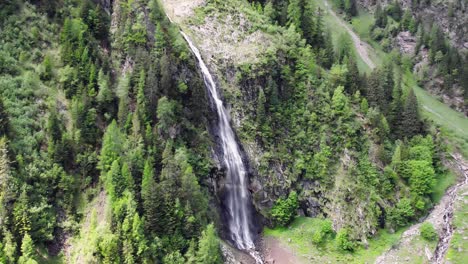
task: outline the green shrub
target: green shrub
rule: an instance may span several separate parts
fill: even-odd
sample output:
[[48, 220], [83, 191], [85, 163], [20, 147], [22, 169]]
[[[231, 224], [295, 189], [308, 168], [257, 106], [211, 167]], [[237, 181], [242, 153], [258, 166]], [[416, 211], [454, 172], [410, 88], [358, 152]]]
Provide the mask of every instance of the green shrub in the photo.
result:
[[328, 219], [325, 219], [321, 224], [321, 225], [320, 229], [323, 234], [329, 234], [333, 233], [332, 221]]
[[275, 204], [271, 210], [271, 214], [272, 218], [275, 223], [276, 224], [282, 226], [287, 226], [294, 218], [296, 214], [296, 210], [298, 209], [298, 202], [297, 193], [294, 191], [289, 194], [289, 195], [287, 199], [278, 199]]
[[354, 250], [356, 246], [355, 242], [351, 240], [349, 235], [349, 231], [347, 228], [343, 228], [339, 230], [335, 239], [336, 246], [339, 250], [352, 251]]
[[322, 243], [324, 239], [324, 234], [320, 231], [316, 231], [312, 236], [312, 243], [318, 245]]
[[420, 230], [421, 237], [428, 241], [434, 241], [438, 239], [438, 235], [435, 229], [431, 223], [426, 222], [422, 224], [421, 223]]

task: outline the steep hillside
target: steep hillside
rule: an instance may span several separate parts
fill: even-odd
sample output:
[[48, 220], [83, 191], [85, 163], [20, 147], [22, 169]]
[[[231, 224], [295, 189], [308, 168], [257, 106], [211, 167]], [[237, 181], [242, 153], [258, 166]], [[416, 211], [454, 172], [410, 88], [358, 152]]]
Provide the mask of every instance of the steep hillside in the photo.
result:
[[[49, 0], [45, 1], [9, 0], [0, 4], [0, 263], [201, 263], [205, 264], [289, 260], [321, 262], [368, 262], [385, 253], [404, 231], [429, 216], [423, 237], [417, 236], [415, 248], [444, 249], [452, 259], [464, 258], [461, 252], [464, 223], [457, 215], [464, 210], [457, 199], [448, 200], [455, 222], [431, 222], [445, 191], [456, 180], [449, 170], [452, 159], [448, 151], [467, 152], [466, 118], [436, 101], [417, 86], [405, 58], [385, 53], [385, 41], [391, 39], [386, 28], [381, 27], [382, 39], [368, 45], [341, 17], [327, 1], [167, 0]], [[453, 49], [432, 40], [429, 56], [445, 59]], [[358, 19], [356, 6], [347, 4], [342, 7], [346, 16]], [[462, 83], [451, 60], [449, 70], [458, 86]], [[438, 234], [442, 239], [454, 235], [450, 243], [441, 244], [434, 240]]]
[[[216, 73], [226, 101], [230, 104], [234, 123], [253, 167], [251, 188], [254, 195], [255, 204], [269, 224], [283, 224], [289, 221], [276, 218], [277, 210], [288, 210], [283, 203], [294, 202], [296, 193], [301, 214], [332, 218], [335, 231], [349, 229], [349, 236], [365, 246], [368, 236], [372, 237], [381, 227], [393, 225], [389, 216], [398, 201], [405, 203], [404, 193], [411, 192], [401, 175], [388, 181], [384, 175], [391, 175], [391, 157], [398, 147], [389, 142], [394, 142], [397, 124], [391, 125], [388, 138], [376, 130], [384, 121], [379, 121], [380, 111], [361, 109], [362, 96], [353, 92], [359, 90], [375, 106], [374, 98], [359, 81], [347, 79], [347, 72], [355, 69], [357, 63], [333, 66], [329, 72], [320, 54], [325, 54], [325, 46], [321, 53], [312, 46], [311, 53], [297, 34], [302, 35], [307, 44], [306, 32], [290, 26], [269, 24], [279, 18], [258, 6], [249, 5], [242, 1], [232, 1], [228, 3], [211, 2], [189, 6], [187, 1], [163, 1], [170, 18], [195, 39], [212, 71]], [[323, 36], [336, 40], [335, 54], [339, 57], [341, 52], [354, 52], [353, 42], [345, 36], [327, 36], [325, 26]], [[329, 22], [322, 5], [317, 5], [311, 11], [323, 12], [317, 23]], [[392, 190], [398, 189], [398, 194], [381, 195], [385, 184]], [[343, 92], [344, 112], [336, 108], [341, 96]], [[431, 202], [421, 200], [421, 216]], [[174, 12], [179, 5], [189, 8], [181, 12]], [[391, 73], [391, 82], [400, 83]], [[415, 142], [399, 146], [411, 147]], [[334, 89], [341, 84], [345, 90]], [[240, 47], [246, 47], [240, 52], [234, 52]], [[388, 160], [383, 156], [389, 150]], [[340, 40], [344, 42], [345, 47], [340, 47]], [[376, 185], [367, 183], [375, 179]], [[329, 108], [333, 115], [326, 115]], [[440, 181], [443, 175], [434, 177]], [[366, 185], [366, 191], [359, 188]], [[240, 25], [240, 29], [231, 25]], [[339, 113], [351, 113], [343, 116]]]
[[371, 12], [376, 19], [369, 31], [370, 38], [374, 41], [380, 42], [386, 50], [396, 49], [404, 56], [411, 58], [413, 71], [418, 77], [419, 84], [450, 106], [466, 115], [468, 114], [467, 106], [468, 82], [466, 77], [468, 70], [468, 27], [468, 16], [466, 15], [467, 5], [464, 1], [371, 1], [363, 0], [356, 3], [362, 8], [361, 13]]

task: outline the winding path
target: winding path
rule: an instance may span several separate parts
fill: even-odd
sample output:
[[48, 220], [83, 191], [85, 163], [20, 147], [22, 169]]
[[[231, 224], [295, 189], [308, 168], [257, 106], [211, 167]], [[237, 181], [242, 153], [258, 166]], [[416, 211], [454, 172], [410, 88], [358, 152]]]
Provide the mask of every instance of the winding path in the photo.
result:
[[337, 15], [328, 4], [328, 1], [324, 1], [325, 5], [330, 13], [339, 23], [343, 28], [345, 28], [351, 37], [354, 44], [355, 48], [359, 55], [368, 66], [369, 68], [374, 69], [376, 66], [372, 60], [370, 58], [368, 51], [371, 47], [365, 42], [361, 41], [360, 37], [340, 18]]

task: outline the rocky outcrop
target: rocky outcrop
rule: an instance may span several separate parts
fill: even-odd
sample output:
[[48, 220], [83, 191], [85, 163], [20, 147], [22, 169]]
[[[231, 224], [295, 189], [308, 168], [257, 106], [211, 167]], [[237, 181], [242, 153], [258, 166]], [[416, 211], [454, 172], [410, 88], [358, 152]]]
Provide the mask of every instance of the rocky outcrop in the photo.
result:
[[403, 31], [398, 34], [395, 39], [395, 46], [399, 49], [402, 54], [410, 55], [414, 55], [415, 54], [416, 42], [416, 37], [412, 35], [409, 31]]
[[[468, 10], [468, 2], [464, 1], [452, 0], [447, 1], [443, 0], [436, 0], [430, 1], [430, 4], [422, 4], [413, 6], [411, 0], [398, 0], [398, 1], [403, 9], [411, 9], [414, 17], [420, 17], [425, 24], [434, 22], [444, 31], [454, 47], [468, 51], [468, 26], [468, 17], [466, 13]], [[385, 7], [388, 3], [394, 2], [394, 0], [357, 0], [358, 5], [367, 9], [373, 11], [378, 1]], [[419, 1], [422, 2], [429, 2], [427, 1]]]

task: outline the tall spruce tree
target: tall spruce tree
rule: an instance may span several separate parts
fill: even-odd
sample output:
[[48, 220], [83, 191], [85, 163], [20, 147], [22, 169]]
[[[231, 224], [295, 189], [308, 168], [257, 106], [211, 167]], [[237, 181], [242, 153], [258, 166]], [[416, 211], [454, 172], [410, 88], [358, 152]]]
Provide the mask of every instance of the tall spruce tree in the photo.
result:
[[9, 133], [10, 127], [9, 119], [3, 100], [1, 96], [0, 98], [0, 137], [7, 135]]
[[413, 90], [411, 89], [405, 101], [404, 108], [402, 113], [401, 130], [402, 134], [401, 135], [402, 139], [404, 137], [411, 138], [416, 135], [420, 133], [422, 129], [422, 125], [420, 119], [417, 99], [415, 94]]

